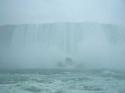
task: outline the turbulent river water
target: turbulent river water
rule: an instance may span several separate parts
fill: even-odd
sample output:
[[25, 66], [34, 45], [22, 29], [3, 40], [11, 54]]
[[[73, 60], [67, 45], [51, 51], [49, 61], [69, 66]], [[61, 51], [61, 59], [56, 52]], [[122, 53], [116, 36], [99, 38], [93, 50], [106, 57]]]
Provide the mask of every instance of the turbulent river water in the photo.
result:
[[103, 70], [83, 70], [85, 71], [77, 70], [68, 70], [50, 69], [42, 69], [40, 70], [21, 70], [5, 71], [1, 71], [0, 74], [0, 93], [125, 93], [125, 75], [124, 71]]

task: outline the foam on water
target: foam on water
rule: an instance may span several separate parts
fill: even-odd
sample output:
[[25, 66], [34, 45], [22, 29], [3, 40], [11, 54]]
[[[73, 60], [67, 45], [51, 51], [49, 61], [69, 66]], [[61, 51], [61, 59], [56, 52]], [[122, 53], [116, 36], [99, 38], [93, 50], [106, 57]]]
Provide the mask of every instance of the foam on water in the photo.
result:
[[50, 70], [50, 73], [52, 72], [52, 74], [39, 73], [18, 73], [20, 72], [14, 73], [1, 73], [0, 76], [0, 93], [124, 93], [125, 91], [125, 75], [123, 72], [107, 71], [99, 71], [101, 72], [95, 71], [74, 71], [60, 71], [55, 73], [54, 74], [52, 70]]

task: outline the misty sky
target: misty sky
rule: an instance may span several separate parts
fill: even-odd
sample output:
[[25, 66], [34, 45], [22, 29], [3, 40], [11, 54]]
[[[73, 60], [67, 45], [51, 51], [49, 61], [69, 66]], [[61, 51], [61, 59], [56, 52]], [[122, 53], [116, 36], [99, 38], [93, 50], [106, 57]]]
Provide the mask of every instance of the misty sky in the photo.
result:
[[[91, 66], [91, 62], [95, 62], [95, 67], [105, 67], [105, 66], [114, 68], [115, 67], [124, 68], [125, 64], [125, 26], [110, 25], [113, 24], [125, 25], [125, 0], [0, 0], [0, 26], [0, 42], [0, 68], [5, 66], [6, 67], [22, 67], [26, 66], [31, 67], [39, 66], [43, 65], [43, 67], [50, 65], [53, 65], [53, 62], [63, 61], [67, 55], [73, 57], [76, 62], [83, 63], [87, 63], [89, 68]], [[7, 24], [17, 24], [15, 25], [5, 25]], [[48, 23], [46, 24], [39, 24], [41, 23]], [[54, 24], [49, 24], [52, 22]], [[17, 25], [22, 24], [24, 25]]]
[[114, 24], [125, 24], [125, 1], [123, 0], [0, 0], [0, 23], [1, 25], [6, 24], [22, 24], [33, 23], [52, 22], [72, 22], [70, 21], [77, 22], [85, 22], [87, 21], [92, 22]]

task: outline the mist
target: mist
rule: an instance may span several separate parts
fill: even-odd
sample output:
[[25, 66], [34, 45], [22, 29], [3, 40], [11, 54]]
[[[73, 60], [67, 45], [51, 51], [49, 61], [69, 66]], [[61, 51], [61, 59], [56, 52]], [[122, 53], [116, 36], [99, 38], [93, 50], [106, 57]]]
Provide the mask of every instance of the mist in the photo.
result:
[[[45, 23], [43, 24], [30, 24], [14, 25], [10, 25], [0, 26], [0, 58], [0, 68], [6, 68], [4, 69], [11, 68], [21, 68], [19, 69], [26, 68], [41, 68], [39, 69], [46, 68], [60, 68], [87, 69], [96, 68], [96, 69], [100, 68], [117, 69], [124, 69], [125, 63], [125, 28], [124, 26], [112, 25], [108, 24], [88, 23]], [[65, 63], [65, 61], [67, 57], [71, 59], [73, 63], [69, 64]], [[59, 63], [64, 64], [64, 66], [58, 66]]]
[[[51, 0], [23, 0], [19, 1], [15, 0], [1, 0], [0, 3], [0, 68], [6, 68], [4, 69], [11, 68], [72, 68], [76, 69], [97, 68], [124, 69], [125, 63], [125, 21], [125, 4], [124, 0], [82, 0]], [[68, 63], [66, 63], [66, 60], [71, 61]]]
[[0, 93], [125, 93], [125, 28], [125, 0], [0, 0]]
[[0, 0], [0, 23], [1, 25], [10, 24], [35, 24], [40, 23], [67, 22], [89, 22], [98, 23], [113, 24], [117, 24], [124, 25], [125, 23], [125, 11], [124, 13], [125, 8], [125, 4], [124, 0], [93, 0], [70, 0], [34, 0], [23, 0], [19, 1], [15, 0]]

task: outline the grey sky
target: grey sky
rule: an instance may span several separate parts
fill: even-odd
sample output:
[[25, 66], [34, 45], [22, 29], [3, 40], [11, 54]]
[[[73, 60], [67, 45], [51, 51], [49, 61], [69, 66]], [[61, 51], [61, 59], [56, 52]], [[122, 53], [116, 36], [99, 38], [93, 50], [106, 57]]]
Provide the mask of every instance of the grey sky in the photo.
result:
[[0, 23], [1, 25], [6, 24], [21, 24], [34, 23], [53, 22], [75, 22], [87, 22], [95, 22], [113, 24], [125, 24], [125, 4], [124, 0], [0, 0]]

